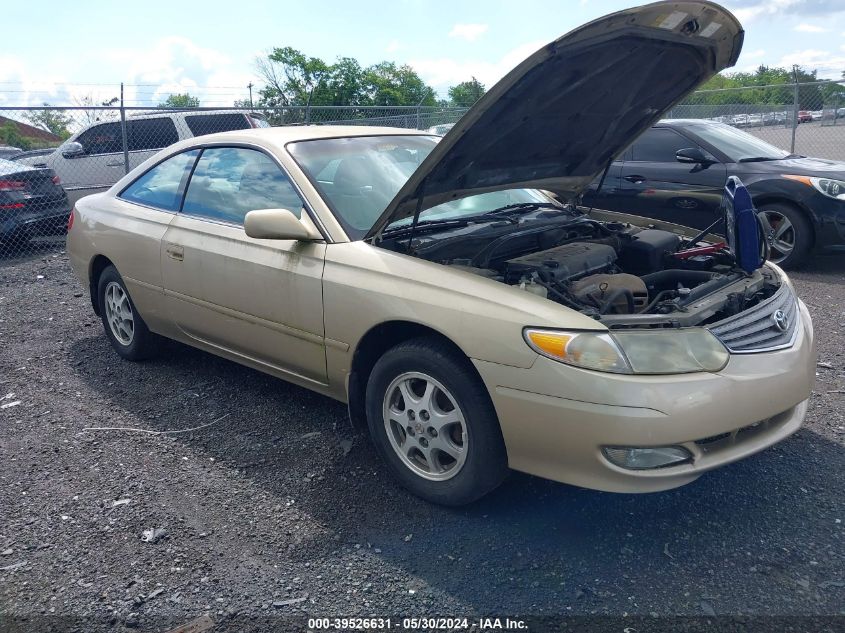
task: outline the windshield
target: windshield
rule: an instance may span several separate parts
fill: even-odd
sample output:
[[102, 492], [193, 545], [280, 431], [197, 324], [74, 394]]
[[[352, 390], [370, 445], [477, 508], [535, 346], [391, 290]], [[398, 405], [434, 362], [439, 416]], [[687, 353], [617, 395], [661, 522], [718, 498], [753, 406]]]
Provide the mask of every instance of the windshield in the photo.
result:
[[[287, 145], [288, 150], [315, 186], [352, 239], [363, 238], [393, 198], [438, 142], [438, 137], [418, 135], [370, 136], [324, 139], [294, 142]], [[525, 189], [514, 189], [476, 195], [445, 203], [423, 211], [419, 221], [451, 219], [480, 214], [512, 204], [529, 203], [549, 203], [549, 199], [538, 191]], [[410, 218], [393, 223], [397, 226], [410, 223]]]
[[712, 123], [704, 125], [696, 125], [691, 128], [694, 133], [729, 157], [734, 163], [749, 159], [764, 160], [779, 160], [790, 156], [789, 152], [780, 149], [750, 134], [726, 124], [716, 123]]

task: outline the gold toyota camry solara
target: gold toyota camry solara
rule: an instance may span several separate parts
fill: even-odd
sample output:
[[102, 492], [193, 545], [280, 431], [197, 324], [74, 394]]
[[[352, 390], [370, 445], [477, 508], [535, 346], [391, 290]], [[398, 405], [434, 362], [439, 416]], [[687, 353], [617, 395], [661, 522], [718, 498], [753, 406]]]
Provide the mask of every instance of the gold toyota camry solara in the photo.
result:
[[725, 240], [677, 226], [582, 208], [578, 197], [633, 140], [690, 91], [738, 58], [744, 34], [736, 18], [716, 4], [703, 1], [660, 3], [618, 12], [582, 26], [537, 51], [494, 86], [442, 139], [420, 131], [394, 128], [311, 126], [237, 131], [192, 138], [159, 152], [104, 193], [80, 199], [72, 214], [68, 236], [69, 256], [117, 353], [129, 360], [148, 358], [164, 337], [177, 340], [348, 403], [351, 418], [364, 424], [393, 475], [413, 494], [443, 504], [465, 504], [494, 489], [511, 469], [593, 489], [624, 492], [660, 491], [691, 482], [706, 471], [751, 455], [791, 435], [803, 422], [814, 376], [815, 356], [811, 319], [784, 272], [765, 260], [765, 246], [742, 184], [730, 180], [724, 197]]

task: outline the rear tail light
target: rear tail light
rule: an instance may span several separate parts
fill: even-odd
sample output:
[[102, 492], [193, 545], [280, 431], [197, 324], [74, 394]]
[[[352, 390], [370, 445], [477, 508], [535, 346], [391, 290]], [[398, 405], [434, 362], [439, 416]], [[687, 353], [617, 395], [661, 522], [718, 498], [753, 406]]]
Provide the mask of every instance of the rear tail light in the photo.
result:
[[17, 209], [24, 208], [25, 204], [23, 203], [14, 203], [10, 204], [4, 204], [0, 205], [0, 209]]
[[54, 175], [51, 180], [54, 185], [60, 185], [61, 183], [60, 177], [58, 175]]
[[27, 188], [27, 183], [23, 181], [7, 180], [0, 180], [0, 192], [9, 192], [22, 191]]
[[75, 210], [75, 208], [72, 208], [71, 212], [68, 218], [67, 229], [68, 233], [71, 230], [74, 222]]

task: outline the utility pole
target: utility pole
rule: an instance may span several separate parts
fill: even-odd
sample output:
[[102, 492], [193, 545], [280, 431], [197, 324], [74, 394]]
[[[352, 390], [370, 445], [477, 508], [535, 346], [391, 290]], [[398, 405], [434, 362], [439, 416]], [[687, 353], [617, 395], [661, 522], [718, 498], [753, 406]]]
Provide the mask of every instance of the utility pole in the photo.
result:
[[120, 88], [120, 107], [121, 129], [123, 151], [124, 169], [126, 175], [129, 171], [129, 162], [127, 132], [127, 126], [125, 106], [124, 95], [124, 85], [121, 81]]
[[250, 110], [254, 109], [253, 108], [253, 100], [252, 93], [253, 83], [251, 82], [247, 85], [249, 92], [249, 98]]
[[794, 89], [793, 100], [794, 98], [793, 117], [791, 135], [790, 153], [795, 153], [795, 145], [796, 133], [799, 121], [799, 95], [798, 72], [799, 67], [796, 63], [793, 67]]

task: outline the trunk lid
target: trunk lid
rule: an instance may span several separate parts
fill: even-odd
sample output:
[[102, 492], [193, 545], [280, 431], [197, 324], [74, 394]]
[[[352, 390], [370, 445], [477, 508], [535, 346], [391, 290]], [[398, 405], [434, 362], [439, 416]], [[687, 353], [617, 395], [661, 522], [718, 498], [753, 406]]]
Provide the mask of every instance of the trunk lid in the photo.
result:
[[702, 0], [694, 2], [659, 2], [614, 13], [580, 27], [543, 47], [516, 67], [486, 93], [448, 133], [403, 186], [367, 234], [370, 239], [390, 223], [451, 200], [490, 191], [522, 187], [552, 190], [573, 197], [580, 193], [616, 155], [687, 94], [722, 69], [732, 66], [740, 54], [744, 33], [740, 24], [727, 10], [714, 3]]

